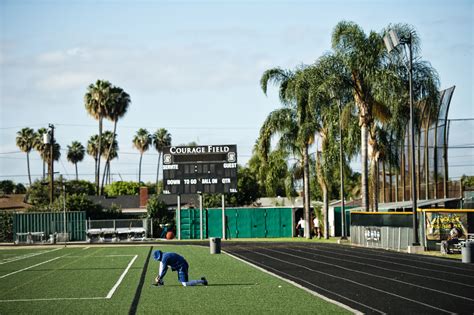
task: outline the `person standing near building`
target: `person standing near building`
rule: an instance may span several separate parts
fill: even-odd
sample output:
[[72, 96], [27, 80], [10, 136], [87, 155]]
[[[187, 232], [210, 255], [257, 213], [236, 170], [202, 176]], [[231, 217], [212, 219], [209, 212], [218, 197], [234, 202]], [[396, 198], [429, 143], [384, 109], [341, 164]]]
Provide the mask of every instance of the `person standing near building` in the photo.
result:
[[298, 232], [298, 237], [304, 237], [304, 233], [305, 221], [303, 217], [300, 217], [300, 219], [297, 224], [296, 227], [296, 228]]
[[314, 230], [315, 236], [319, 237], [317, 238], [320, 239], [321, 239], [321, 230], [319, 224], [319, 220], [316, 214], [313, 220]]

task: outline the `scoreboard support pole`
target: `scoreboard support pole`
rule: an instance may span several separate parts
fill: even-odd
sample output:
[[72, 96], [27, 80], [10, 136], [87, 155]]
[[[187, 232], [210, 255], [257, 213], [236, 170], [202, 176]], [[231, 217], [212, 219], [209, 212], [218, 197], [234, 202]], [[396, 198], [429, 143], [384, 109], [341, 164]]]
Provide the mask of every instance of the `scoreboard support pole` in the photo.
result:
[[203, 240], [203, 198], [202, 194], [199, 194], [200, 213], [200, 239]]
[[181, 240], [181, 226], [180, 222], [181, 210], [181, 199], [179, 193], [177, 196], [177, 221], [177, 236], [178, 240]]
[[225, 196], [226, 195], [222, 194], [222, 239], [226, 239], [226, 232], [225, 215]]

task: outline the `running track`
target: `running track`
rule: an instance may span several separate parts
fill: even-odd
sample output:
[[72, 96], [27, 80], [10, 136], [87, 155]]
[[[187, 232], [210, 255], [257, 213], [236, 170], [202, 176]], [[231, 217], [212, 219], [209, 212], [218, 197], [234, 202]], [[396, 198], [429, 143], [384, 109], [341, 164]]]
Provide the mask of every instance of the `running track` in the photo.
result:
[[458, 261], [440, 258], [333, 244], [315, 243], [247, 243], [226, 241], [222, 243], [222, 249], [231, 254], [309, 289], [361, 312], [369, 314], [442, 314], [449, 313], [474, 314], [474, 264], [464, 264]]

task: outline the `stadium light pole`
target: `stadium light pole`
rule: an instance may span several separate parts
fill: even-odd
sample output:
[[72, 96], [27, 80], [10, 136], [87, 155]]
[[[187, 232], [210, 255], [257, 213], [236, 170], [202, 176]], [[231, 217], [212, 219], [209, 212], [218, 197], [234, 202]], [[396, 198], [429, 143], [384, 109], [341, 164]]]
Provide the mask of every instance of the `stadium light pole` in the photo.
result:
[[414, 122], [413, 99], [413, 88], [412, 79], [413, 73], [412, 64], [413, 60], [412, 51], [412, 34], [410, 33], [408, 37], [400, 38], [394, 30], [390, 30], [383, 38], [386, 47], [389, 53], [397, 47], [401, 45], [407, 45], [409, 54], [408, 59], [409, 85], [409, 94], [410, 116], [410, 148], [411, 152], [410, 156], [411, 162], [411, 191], [413, 219], [413, 237], [414, 241], [413, 246], [419, 246], [418, 228], [417, 221], [417, 196], [416, 185], [415, 162], [415, 153], [414, 130]]

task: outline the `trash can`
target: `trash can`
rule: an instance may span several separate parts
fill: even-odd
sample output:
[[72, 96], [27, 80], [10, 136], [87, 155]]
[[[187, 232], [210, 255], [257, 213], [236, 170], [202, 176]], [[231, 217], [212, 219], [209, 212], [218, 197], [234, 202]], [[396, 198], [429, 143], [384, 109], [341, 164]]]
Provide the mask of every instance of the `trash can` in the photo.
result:
[[474, 261], [474, 241], [466, 240], [467, 241], [463, 244], [462, 245], [461, 249], [462, 261], [464, 263], [473, 263]]
[[221, 250], [221, 239], [219, 238], [210, 238], [210, 254], [220, 254]]

